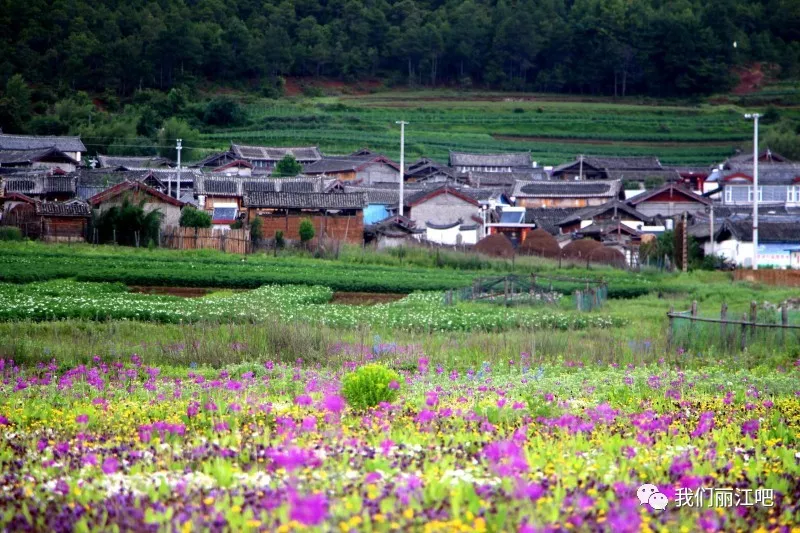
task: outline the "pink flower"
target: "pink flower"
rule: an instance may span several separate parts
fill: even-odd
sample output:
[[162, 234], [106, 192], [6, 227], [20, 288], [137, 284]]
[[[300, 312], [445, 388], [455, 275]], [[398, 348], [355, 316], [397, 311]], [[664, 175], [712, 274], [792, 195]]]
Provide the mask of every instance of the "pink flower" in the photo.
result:
[[75, 421], [80, 424], [84, 424], [88, 423], [88, 415], [84, 414], [80, 414], [76, 416]]
[[312, 404], [312, 398], [308, 395], [303, 394], [305, 395], [300, 395], [295, 398], [295, 404], [299, 406], [308, 406]]
[[113, 474], [118, 470], [119, 464], [118, 460], [114, 457], [106, 457], [103, 462], [101, 467], [102, 471], [106, 474]]
[[290, 495], [289, 501], [290, 505], [289, 515], [291, 520], [295, 520], [306, 526], [315, 526], [320, 524], [327, 518], [328, 512], [328, 501], [324, 494], [320, 493], [316, 493], [306, 497], [301, 497], [297, 495]]
[[328, 395], [325, 397], [323, 402], [325, 409], [333, 413], [340, 414], [344, 409], [346, 404], [344, 398], [338, 395], [334, 394], [332, 395]]
[[751, 419], [746, 421], [742, 424], [741, 429], [742, 435], [746, 436], [750, 436], [751, 438], [755, 438], [760, 426], [758, 419]]

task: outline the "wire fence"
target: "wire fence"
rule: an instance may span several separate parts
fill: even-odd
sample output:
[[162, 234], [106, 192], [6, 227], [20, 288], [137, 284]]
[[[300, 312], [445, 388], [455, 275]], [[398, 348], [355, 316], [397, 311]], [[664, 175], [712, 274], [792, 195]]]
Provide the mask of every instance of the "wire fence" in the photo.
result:
[[605, 281], [560, 276], [526, 275], [513, 275], [482, 277], [474, 280], [472, 286], [446, 291], [444, 295], [444, 305], [451, 305], [459, 301], [482, 302], [507, 306], [544, 304], [554, 305], [560, 302], [564, 295], [573, 294], [576, 308], [582, 311], [588, 311], [601, 307], [607, 299], [608, 293]]
[[701, 353], [710, 349], [726, 353], [751, 350], [756, 346], [770, 350], [782, 349], [795, 352], [800, 351], [800, 322], [798, 312], [790, 308], [786, 301], [779, 305], [765, 305], [760, 308], [755, 302], [751, 302], [749, 311], [740, 314], [729, 311], [727, 304], [723, 303], [718, 314], [700, 315], [696, 300], [689, 310], [676, 312], [671, 308], [667, 314], [669, 321], [667, 344], [668, 352], [678, 351], [680, 353], [688, 352]]

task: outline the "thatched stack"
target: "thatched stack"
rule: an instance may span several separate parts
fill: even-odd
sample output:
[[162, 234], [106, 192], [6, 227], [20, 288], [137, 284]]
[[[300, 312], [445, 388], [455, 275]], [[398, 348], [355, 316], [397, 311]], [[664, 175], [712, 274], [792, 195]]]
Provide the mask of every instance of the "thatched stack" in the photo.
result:
[[515, 253], [514, 248], [510, 240], [504, 234], [493, 234], [482, 239], [475, 245], [474, 250], [482, 254], [493, 257], [506, 258], [512, 258]]
[[536, 229], [528, 234], [518, 250], [520, 254], [551, 258], [557, 259], [561, 253], [561, 249], [555, 238], [547, 232], [541, 229]]
[[594, 255], [604, 247], [598, 242], [590, 239], [574, 240], [566, 245], [562, 250], [563, 257], [567, 259], [585, 261], [594, 259]]

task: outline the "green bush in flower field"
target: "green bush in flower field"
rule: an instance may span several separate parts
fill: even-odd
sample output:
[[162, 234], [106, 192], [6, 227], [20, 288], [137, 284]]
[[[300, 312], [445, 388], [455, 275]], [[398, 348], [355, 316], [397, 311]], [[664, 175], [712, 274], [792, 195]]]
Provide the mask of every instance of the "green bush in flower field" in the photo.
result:
[[360, 410], [378, 406], [382, 402], [390, 403], [397, 399], [399, 392], [400, 377], [398, 373], [381, 365], [371, 364], [359, 368], [345, 376], [342, 382], [342, 396], [353, 409]]

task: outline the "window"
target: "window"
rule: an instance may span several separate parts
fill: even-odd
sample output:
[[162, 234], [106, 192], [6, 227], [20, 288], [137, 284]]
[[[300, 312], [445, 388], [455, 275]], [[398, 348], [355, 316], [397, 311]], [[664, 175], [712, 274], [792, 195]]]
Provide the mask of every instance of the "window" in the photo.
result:
[[726, 204], [734, 203], [733, 202], [733, 187], [731, 186], [727, 186], [726, 188], [725, 186], [724, 196], [724, 200]]
[[236, 207], [221, 207], [215, 206], [212, 217], [213, 220], [235, 220], [238, 214], [238, 211]]

